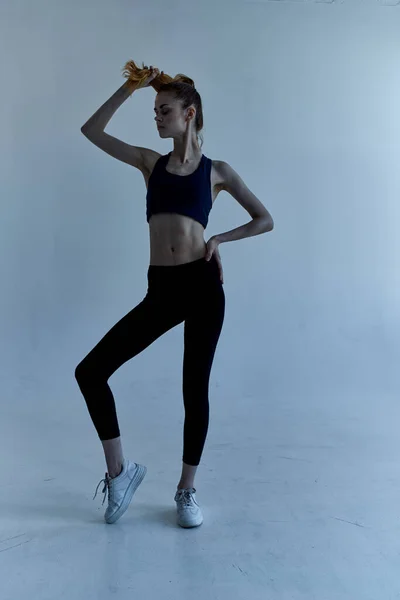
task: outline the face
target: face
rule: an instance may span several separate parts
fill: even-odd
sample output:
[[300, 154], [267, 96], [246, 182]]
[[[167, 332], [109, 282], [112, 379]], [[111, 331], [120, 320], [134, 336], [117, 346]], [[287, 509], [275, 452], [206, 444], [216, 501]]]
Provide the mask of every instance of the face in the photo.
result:
[[155, 102], [155, 122], [157, 126], [160, 137], [165, 138], [180, 138], [186, 133], [189, 127], [194, 126], [195, 120], [195, 108], [192, 106], [183, 111], [180, 101], [174, 98], [172, 94], [159, 92], [156, 97]]

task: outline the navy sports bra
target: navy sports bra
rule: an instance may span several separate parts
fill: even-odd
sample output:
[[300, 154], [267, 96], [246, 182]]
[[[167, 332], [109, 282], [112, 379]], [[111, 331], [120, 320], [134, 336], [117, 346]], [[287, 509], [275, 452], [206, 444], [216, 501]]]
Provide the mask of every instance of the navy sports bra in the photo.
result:
[[212, 161], [203, 154], [198, 168], [191, 175], [183, 176], [170, 173], [165, 169], [172, 151], [167, 154], [160, 157], [156, 163], [149, 179], [146, 198], [147, 206], [147, 223], [153, 214], [160, 213], [176, 213], [190, 217], [202, 224], [206, 228], [210, 211], [212, 207], [211, 176]]

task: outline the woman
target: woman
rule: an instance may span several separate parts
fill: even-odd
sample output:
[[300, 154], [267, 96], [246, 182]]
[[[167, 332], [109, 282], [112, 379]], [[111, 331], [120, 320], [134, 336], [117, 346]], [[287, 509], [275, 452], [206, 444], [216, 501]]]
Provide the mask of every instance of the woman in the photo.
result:
[[[182, 74], [172, 78], [152, 66], [139, 69], [132, 60], [125, 67], [126, 82], [87, 122], [80, 130], [90, 141], [112, 156], [139, 169], [143, 174], [147, 189], [147, 218], [150, 236], [150, 263], [147, 274], [148, 288], [145, 298], [115, 325], [77, 366], [75, 376], [102, 444], [108, 471], [105, 476], [103, 494], [108, 489], [108, 505], [105, 515], [106, 523], [115, 523], [125, 512], [136, 490], [146, 474], [146, 467], [124, 459], [114, 400], [108, 380], [117, 369], [174, 326], [184, 322], [183, 396], [185, 412], [182, 473], [175, 495], [179, 526], [196, 527], [202, 523], [203, 517], [195, 495], [194, 480], [206, 439], [209, 420], [209, 381], [214, 355], [224, 319], [225, 300], [219, 244], [271, 231], [273, 227], [272, 216], [227, 162], [208, 159], [202, 153], [198, 141], [198, 135], [203, 126], [202, 102], [193, 81]], [[174, 149], [166, 155], [141, 147], [132, 146], [105, 133], [105, 127], [120, 105], [135, 91], [150, 85], [157, 91], [155, 102], [155, 120], [161, 139], [173, 138]], [[206, 244], [204, 234], [211, 208], [221, 190], [226, 190], [245, 208], [253, 219], [246, 225], [213, 237]]]

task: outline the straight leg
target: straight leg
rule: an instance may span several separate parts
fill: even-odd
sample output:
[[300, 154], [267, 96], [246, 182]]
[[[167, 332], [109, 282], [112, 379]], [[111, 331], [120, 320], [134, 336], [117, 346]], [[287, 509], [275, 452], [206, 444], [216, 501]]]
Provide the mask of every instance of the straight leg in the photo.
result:
[[183, 383], [183, 396], [185, 409], [183, 462], [182, 475], [177, 488], [194, 487], [194, 477], [201, 458], [208, 430], [209, 418], [209, 383], [212, 365], [224, 318], [225, 306], [225, 297], [222, 285], [212, 279], [210, 285], [205, 286], [185, 321], [184, 340]]

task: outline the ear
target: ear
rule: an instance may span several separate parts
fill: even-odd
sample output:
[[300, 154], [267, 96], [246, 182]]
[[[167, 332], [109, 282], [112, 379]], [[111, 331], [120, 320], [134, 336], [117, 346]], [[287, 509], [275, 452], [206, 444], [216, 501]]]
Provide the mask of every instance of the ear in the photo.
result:
[[190, 120], [194, 119], [196, 115], [196, 111], [194, 107], [190, 107], [186, 110], [188, 111], [187, 114], [189, 120]]

